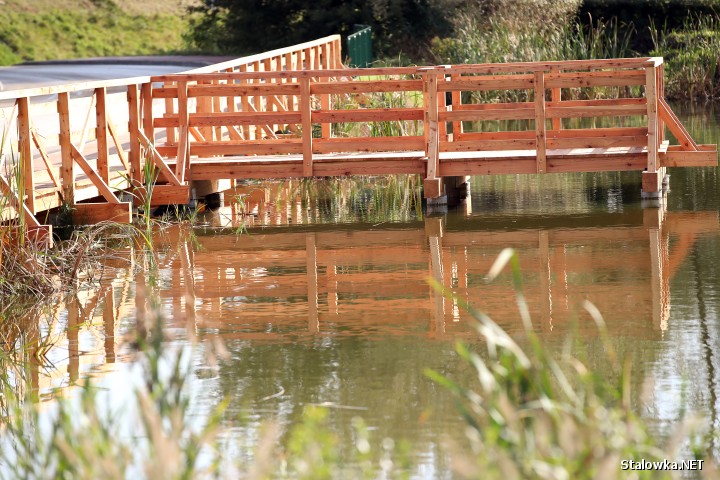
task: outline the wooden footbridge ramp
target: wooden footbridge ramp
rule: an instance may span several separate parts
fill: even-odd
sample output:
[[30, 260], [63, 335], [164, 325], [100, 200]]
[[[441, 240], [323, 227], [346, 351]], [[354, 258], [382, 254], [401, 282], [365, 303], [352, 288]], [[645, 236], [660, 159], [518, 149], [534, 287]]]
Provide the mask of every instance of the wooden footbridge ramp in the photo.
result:
[[[152, 185], [151, 204], [187, 204], [193, 190], [200, 196], [230, 188], [236, 180], [252, 179], [360, 175], [417, 174], [424, 176], [425, 197], [432, 200], [445, 194], [443, 179], [473, 175], [619, 171], [641, 171], [643, 192], [648, 196], [661, 196], [666, 167], [717, 166], [717, 146], [696, 144], [663, 98], [663, 58], [655, 58], [357, 69], [342, 68], [339, 35], [315, 41], [178, 74], [2, 93], [6, 131], [16, 131], [17, 172], [15, 186], [4, 169], [1, 184], [6, 200], [5, 217], [22, 209], [28, 224], [39, 225], [35, 215], [63, 204], [70, 205], [81, 219], [91, 222], [109, 218], [129, 222], [132, 207], [119, 192], [132, 192], [139, 203]], [[665, 133], [670, 132], [678, 144], [670, 145]], [[37, 125], [49, 126], [43, 133]]]

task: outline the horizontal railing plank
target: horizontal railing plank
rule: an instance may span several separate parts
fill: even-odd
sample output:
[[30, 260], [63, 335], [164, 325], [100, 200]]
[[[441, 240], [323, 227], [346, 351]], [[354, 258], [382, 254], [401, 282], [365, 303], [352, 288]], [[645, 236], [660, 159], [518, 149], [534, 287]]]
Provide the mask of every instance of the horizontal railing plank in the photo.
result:
[[480, 91], [503, 90], [530, 89], [534, 88], [534, 79], [533, 75], [519, 75], [500, 75], [492, 76], [452, 78], [438, 83], [438, 91], [444, 92], [453, 91]]
[[313, 144], [313, 153], [319, 153], [348, 152], [370, 152], [393, 151], [420, 150], [424, 148], [424, 136], [411, 136], [397, 137], [393, 136], [391, 137], [375, 137], [367, 138], [363, 137], [355, 138], [346, 138], [314, 139]]
[[424, 110], [419, 108], [389, 108], [387, 109], [365, 109], [343, 110], [316, 110], [312, 112], [312, 121], [322, 123], [341, 123], [364, 122], [392, 121], [411, 120], [424, 120]]
[[379, 80], [367, 81], [363, 80], [361, 81], [316, 82], [311, 83], [310, 88], [311, 94], [343, 94], [366, 93], [393, 92], [416, 91], [422, 91], [422, 80]]

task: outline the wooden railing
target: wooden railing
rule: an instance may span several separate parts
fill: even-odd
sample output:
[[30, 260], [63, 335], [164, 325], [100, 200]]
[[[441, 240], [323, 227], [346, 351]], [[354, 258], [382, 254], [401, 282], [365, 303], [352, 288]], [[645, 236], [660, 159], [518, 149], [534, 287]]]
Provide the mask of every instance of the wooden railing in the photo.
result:
[[[697, 146], [663, 99], [662, 58], [628, 59], [423, 67], [255, 72], [165, 75], [153, 77], [153, 98], [190, 106], [178, 114], [172, 110], [145, 122], [145, 133], [154, 144], [158, 130], [164, 130], [166, 141], [156, 143], [159, 154], [174, 164], [177, 177], [186, 174], [195, 157], [236, 156], [247, 162], [253, 155], [288, 160], [290, 154], [302, 155], [301, 164], [258, 168], [256, 177], [343, 174], [342, 166], [337, 173], [315, 169], [323, 155], [362, 152], [399, 152], [409, 154], [393, 160], [384, 157], [386, 170], [367, 169], [365, 173], [392, 173], [394, 161], [398, 172], [413, 173], [411, 166], [404, 170], [401, 163], [417, 165], [417, 153], [426, 162], [425, 175], [426, 197], [440, 195], [440, 177], [473, 173], [542, 173], [568, 171], [643, 170], [644, 191], [659, 192], [665, 166], [716, 165], [716, 146]], [[372, 125], [394, 124], [403, 134], [370, 133]], [[624, 153], [623, 160], [604, 164], [598, 156], [616, 151]], [[477, 152], [496, 152], [493, 161], [472, 169], [468, 164], [485, 158]], [[254, 177], [253, 173], [229, 168], [217, 171], [217, 177], [236, 173], [238, 178]], [[665, 125], [681, 143], [670, 147], [665, 138]], [[573, 125], [574, 119], [593, 119], [593, 124]], [[483, 92], [493, 91], [492, 101], [482, 101]], [[338, 127], [351, 123], [359, 127], [341, 132]], [[192, 99], [198, 105], [213, 105], [213, 109], [192, 108]], [[512, 101], [497, 103], [496, 98], [509, 97]]]
[[[152, 119], [154, 111], [172, 111], [173, 105], [152, 103], [150, 76], [114, 80], [85, 82], [64, 85], [0, 92], [0, 131], [5, 139], [0, 152], [0, 187], [6, 206], [0, 214], [0, 218], [13, 218], [22, 208], [27, 225], [39, 225], [34, 214], [67, 204], [79, 212], [78, 218], [91, 222], [103, 218], [130, 221], [129, 204], [120, 202], [118, 191], [145, 183], [143, 165], [146, 158], [153, 158], [150, 143], [141, 134], [143, 123]], [[192, 70], [196, 75], [222, 72], [336, 68], [340, 67], [340, 36], [335, 35], [310, 42]], [[173, 199], [187, 201], [189, 188], [178, 181]], [[203, 98], [195, 108], [201, 112], [212, 108], [212, 98]], [[96, 204], [80, 203], [101, 195], [107, 203]], [[78, 166], [85, 175], [79, 175]]]
[[[5, 168], [1, 168], [0, 188], [10, 201], [2, 214], [7, 218], [22, 209], [28, 224], [37, 224], [34, 214], [68, 203], [89, 223], [106, 218], [130, 221], [130, 203], [123, 203], [118, 191], [130, 189], [140, 196], [147, 181], [144, 165], [150, 161], [160, 173], [160, 183], [154, 188], [153, 203], [187, 203], [191, 180], [405, 173], [422, 174], [428, 199], [442, 195], [442, 177], [482, 174], [634, 170], [643, 171], [643, 191], [659, 193], [666, 166], [717, 165], [716, 146], [696, 145], [663, 98], [663, 66], [661, 58], [359, 69], [342, 68], [339, 35], [307, 43], [176, 74], [0, 92], [0, 124], [10, 137], [0, 155], [5, 165], [17, 159], [16, 186]], [[680, 142], [672, 147], [665, 138], [665, 126]], [[102, 196], [105, 203], [83, 203]]]

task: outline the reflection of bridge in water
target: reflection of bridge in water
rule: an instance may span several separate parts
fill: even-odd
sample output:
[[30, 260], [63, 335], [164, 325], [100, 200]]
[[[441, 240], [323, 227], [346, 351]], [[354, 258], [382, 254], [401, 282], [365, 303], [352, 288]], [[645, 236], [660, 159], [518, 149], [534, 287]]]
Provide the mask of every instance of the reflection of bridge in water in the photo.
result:
[[[582, 300], [590, 300], [604, 313], [611, 336], [659, 337], [667, 329], [671, 311], [670, 282], [699, 237], [720, 232], [717, 212], [668, 212], [652, 209], [620, 214], [594, 214], [589, 221], [581, 216], [550, 217], [511, 231], [496, 228], [498, 219], [464, 218], [460, 221], [431, 218], [416, 222], [373, 227], [348, 225], [283, 227], [255, 230], [249, 235], [190, 236], [177, 227], [158, 235], [162, 308], [171, 326], [201, 333], [216, 332], [223, 338], [268, 341], [289, 341], [305, 336], [363, 336], [418, 335], [439, 339], [475, 335], [466, 320], [470, 317], [453, 299], [445, 297], [427, 285], [431, 277], [460, 298], [487, 313], [511, 333], [522, 330], [508, 274], [489, 284], [483, 280], [501, 248], [513, 247], [520, 253], [525, 294], [537, 329], [564, 335], [575, 318], [580, 334], [594, 335], [596, 327], [579, 311]], [[32, 352], [52, 340], [54, 345], [46, 355], [54, 367], [48, 371], [41, 362], [33, 361], [29, 383], [41, 389], [73, 383], [83, 376], [98, 374], [122, 357], [121, 334], [133, 330], [136, 312], [144, 311], [143, 274], [137, 276], [124, 263], [110, 267], [99, 289], [58, 307], [55, 323], [33, 331], [28, 340]], [[127, 250], [129, 263], [134, 254]]]

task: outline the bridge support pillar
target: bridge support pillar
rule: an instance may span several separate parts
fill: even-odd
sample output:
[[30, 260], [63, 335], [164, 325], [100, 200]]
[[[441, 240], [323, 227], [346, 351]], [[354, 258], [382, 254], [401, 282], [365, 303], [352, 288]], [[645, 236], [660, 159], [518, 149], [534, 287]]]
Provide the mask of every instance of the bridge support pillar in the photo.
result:
[[666, 174], [666, 168], [663, 167], [654, 172], [642, 172], [642, 185], [641, 198], [643, 202], [643, 206], [654, 207], [659, 204], [663, 204], [665, 196], [669, 188], [669, 175]]
[[456, 207], [462, 203], [469, 196], [469, 176], [453, 176], [449, 177], [438, 178], [424, 181], [424, 195], [427, 201], [428, 213], [431, 213]]
[[452, 208], [459, 205], [469, 196], [470, 188], [469, 182], [470, 180], [470, 176], [454, 176], [452, 177], [444, 177], [443, 180], [444, 193], [447, 198], [447, 205]]
[[224, 191], [231, 189], [234, 185], [232, 180], [226, 179], [221, 179], [217, 180], [196, 180], [191, 182], [192, 200], [203, 199], [211, 208], [214, 206], [223, 206], [218, 204], [218, 203], [222, 204], [222, 198], [219, 194]]

